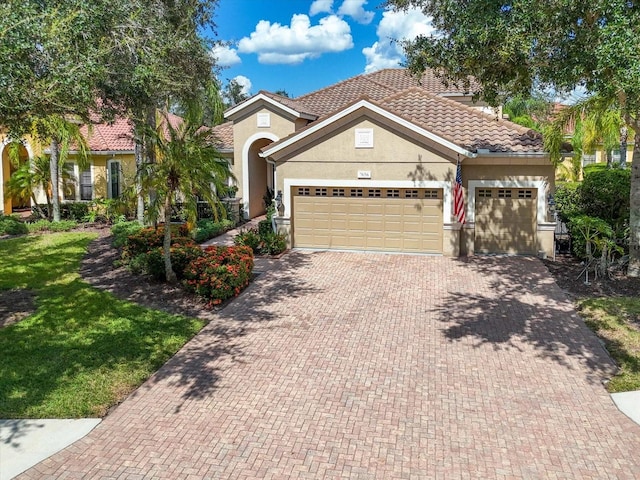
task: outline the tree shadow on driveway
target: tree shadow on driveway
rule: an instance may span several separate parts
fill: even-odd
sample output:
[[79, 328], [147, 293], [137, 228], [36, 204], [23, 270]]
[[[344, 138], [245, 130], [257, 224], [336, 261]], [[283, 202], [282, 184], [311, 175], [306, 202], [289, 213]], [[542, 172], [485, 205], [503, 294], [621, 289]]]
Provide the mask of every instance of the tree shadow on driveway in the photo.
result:
[[[266, 271], [258, 275], [246, 290], [219, 310], [208, 325], [150, 379], [149, 387], [160, 382], [167, 381], [174, 388], [180, 390], [183, 401], [205, 399], [217, 389], [224, 371], [234, 364], [242, 364], [245, 360], [243, 338], [254, 330], [265, 328], [265, 324], [278, 320], [286, 319], [287, 313], [277, 309], [277, 300], [284, 296], [298, 298], [313, 294], [317, 291], [308, 284], [301, 272], [308, 263], [310, 254], [290, 252], [279, 260]], [[182, 408], [182, 404], [176, 408], [176, 413]]]
[[522, 351], [532, 348], [536, 357], [550, 360], [571, 370], [584, 369], [589, 383], [600, 383], [613, 375], [617, 368], [598, 339], [586, 326], [576, 313], [573, 306], [556, 284], [544, 265], [538, 259], [522, 257], [487, 257], [477, 256], [455, 260], [461, 276], [456, 284], [461, 287], [456, 291], [448, 291], [442, 303], [434, 308], [441, 322], [445, 324], [443, 332], [446, 338], [452, 342], [470, 338], [476, 348], [489, 344], [496, 350], [513, 348]]

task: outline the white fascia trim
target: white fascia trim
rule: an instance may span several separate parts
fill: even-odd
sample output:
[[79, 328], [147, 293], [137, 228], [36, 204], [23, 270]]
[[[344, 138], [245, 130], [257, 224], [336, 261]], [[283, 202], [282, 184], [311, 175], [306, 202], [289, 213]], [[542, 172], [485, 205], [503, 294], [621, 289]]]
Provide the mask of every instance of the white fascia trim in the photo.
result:
[[370, 188], [424, 188], [443, 189], [443, 224], [448, 222], [451, 217], [452, 203], [452, 186], [451, 182], [441, 181], [419, 181], [373, 180], [353, 180], [321, 179], [298, 179], [284, 178], [284, 185], [283, 200], [285, 207], [285, 217], [290, 217], [292, 212], [291, 205], [292, 204], [291, 191], [291, 187], [310, 187], [314, 186], [325, 187]]
[[262, 139], [267, 139], [274, 142], [280, 139], [273, 133], [266, 131], [261, 131], [250, 136], [245, 142], [242, 149], [242, 194], [243, 206], [245, 214], [248, 215], [249, 213], [250, 188], [249, 183], [249, 151], [252, 144], [256, 141]]
[[313, 124], [310, 128], [272, 148], [263, 152], [263, 156], [269, 156], [291, 145], [296, 142], [305, 138], [330, 124], [343, 118], [361, 108], [365, 108], [386, 118], [393, 122], [446, 147], [461, 155], [472, 158], [476, 156], [476, 154], [465, 149], [426, 130], [418, 126], [413, 123], [395, 115], [382, 108], [375, 105], [365, 100], [360, 100], [351, 106], [320, 122]]
[[547, 198], [548, 184], [545, 180], [535, 181], [512, 181], [490, 180], [483, 181], [473, 180], [468, 180], [468, 198], [467, 219], [468, 223], [475, 223], [475, 192], [477, 188], [535, 188], [538, 190], [537, 215], [537, 224], [546, 223]]
[[503, 158], [517, 157], [518, 158], [528, 157], [535, 158], [540, 158], [549, 157], [549, 154], [545, 152], [477, 152], [476, 158], [488, 157]]
[[299, 112], [263, 94], [258, 94], [252, 98], [232, 108], [223, 114], [225, 119], [226, 119], [247, 108], [260, 101], [264, 101], [278, 109], [282, 110], [292, 116], [299, 118], [303, 118], [311, 120], [315, 119], [316, 117]]

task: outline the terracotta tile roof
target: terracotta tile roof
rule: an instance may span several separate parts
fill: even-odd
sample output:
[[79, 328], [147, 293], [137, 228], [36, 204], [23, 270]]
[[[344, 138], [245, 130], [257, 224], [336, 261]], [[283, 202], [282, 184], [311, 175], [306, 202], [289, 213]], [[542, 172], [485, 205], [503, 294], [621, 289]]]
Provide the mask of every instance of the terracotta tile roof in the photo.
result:
[[533, 130], [529, 129], [461, 104], [455, 101], [433, 95], [418, 87], [413, 87], [382, 100], [378, 103], [384, 108], [418, 125], [435, 134], [471, 151], [479, 149], [488, 149], [492, 152], [544, 152], [543, 143], [541, 135]]
[[360, 100], [365, 100], [379, 107], [471, 152], [475, 152], [479, 149], [487, 149], [492, 152], [507, 153], [540, 153], [544, 151], [542, 137], [539, 133], [516, 124], [485, 113], [452, 100], [429, 93], [425, 89], [415, 86], [378, 101], [373, 100], [365, 95], [359, 97], [301, 129], [265, 147], [263, 151], [288, 141], [343, 110], [354, 105]]
[[87, 139], [90, 150], [94, 152], [117, 151], [133, 151], [134, 147], [134, 143], [132, 133], [132, 127], [128, 120], [123, 118], [116, 118], [113, 123], [98, 123], [93, 125], [90, 132], [86, 124], [80, 127], [81, 134]]
[[222, 150], [233, 150], [234, 146], [233, 141], [234, 138], [233, 133], [233, 122], [230, 121], [216, 126], [212, 129], [214, 134], [219, 141], [219, 142], [216, 146]]
[[380, 100], [400, 91], [415, 87], [434, 94], [461, 93], [467, 93], [462, 89], [444, 85], [431, 70], [426, 71], [420, 80], [413, 76], [405, 69], [384, 69], [368, 74], [359, 75], [320, 90], [299, 97], [295, 100], [320, 116], [324, 116], [353, 101], [365, 94], [374, 101]]
[[263, 90], [258, 93], [264, 95], [294, 110], [300, 113], [312, 116], [317, 117], [317, 114], [308, 109], [306, 105], [296, 100], [266, 91]]

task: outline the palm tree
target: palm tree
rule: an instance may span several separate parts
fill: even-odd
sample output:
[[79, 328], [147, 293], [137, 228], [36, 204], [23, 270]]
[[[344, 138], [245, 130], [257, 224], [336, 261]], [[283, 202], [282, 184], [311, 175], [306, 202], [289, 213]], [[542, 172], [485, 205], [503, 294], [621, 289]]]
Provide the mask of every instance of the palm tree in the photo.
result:
[[87, 142], [81, 132], [79, 123], [57, 115], [49, 115], [35, 121], [32, 127], [32, 135], [50, 144], [49, 166], [51, 185], [51, 199], [54, 222], [60, 221], [60, 197], [59, 192], [60, 170], [66, 162], [71, 148], [76, 146], [78, 166], [82, 170], [88, 166], [89, 159]]
[[228, 181], [232, 175], [228, 161], [222, 157], [215, 147], [216, 139], [209, 128], [202, 127], [203, 109], [195, 105], [190, 105], [183, 121], [176, 122], [177, 117], [164, 113], [157, 123], [158, 129], [148, 134], [152, 141], [156, 154], [156, 162], [148, 162], [142, 172], [142, 186], [145, 193], [153, 192], [148, 209], [150, 219], [155, 221], [162, 215], [165, 224], [163, 246], [166, 279], [170, 283], [175, 283], [177, 278], [171, 264], [170, 252], [171, 236], [170, 222], [172, 208], [178, 196], [182, 196], [187, 219], [191, 223], [195, 223], [197, 215], [197, 201], [198, 197], [208, 202], [216, 216], [221, 203], [216, 192], [225, 193]]
[[565, 141], [565, 132], [573, 126], [573, 132], [570, 139], [574, 154], [574, 162], [581, 164], [582, 153], [593, 153], [598, 145], [603, 145], [606, 155], [608, 168], [612, 165], [612, 150], [619, 147], [626, 152], [627, 131], [623, 117], [619, 108], [613, 103], [596, 96], [592, 96], [559, 111], [554, 120], [543, 128], [545, 147], [550, 153], [554, 165], [559, 166]]
[[[43, 156], [37, 156], [31, 160], [31, 162], [22, 163], [5, 184], [7, 193], [12, 196], [30, 197], [35, 208], [41, 218], [45, 218], [52, 213], [50, 190], [50, 170], [49, 159]], [[44, 192], [48, 208], [46, 214], [42, 209], [38, 203], [35, 193], [39, 187]]]

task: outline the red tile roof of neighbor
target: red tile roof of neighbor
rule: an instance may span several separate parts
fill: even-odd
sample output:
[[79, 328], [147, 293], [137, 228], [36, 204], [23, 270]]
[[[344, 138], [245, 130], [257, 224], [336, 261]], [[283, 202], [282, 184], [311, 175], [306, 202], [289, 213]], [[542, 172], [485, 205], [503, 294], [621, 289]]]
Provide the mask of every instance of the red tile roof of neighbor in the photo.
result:
[[[107, 123], [95, 123], [89, 127], [83, 124], [80, 128], [81, 133], [87, 140], [90, 151], [95, 152], [133, 152], [134, 148], [134, 141], [131, 122], [127, 119], [118, 116], [113, 122]], [[169, 113], [163, 113], [166, 117], [171, 125], [175, 128], [183, 122], [182, 118], [176, 115]]]

